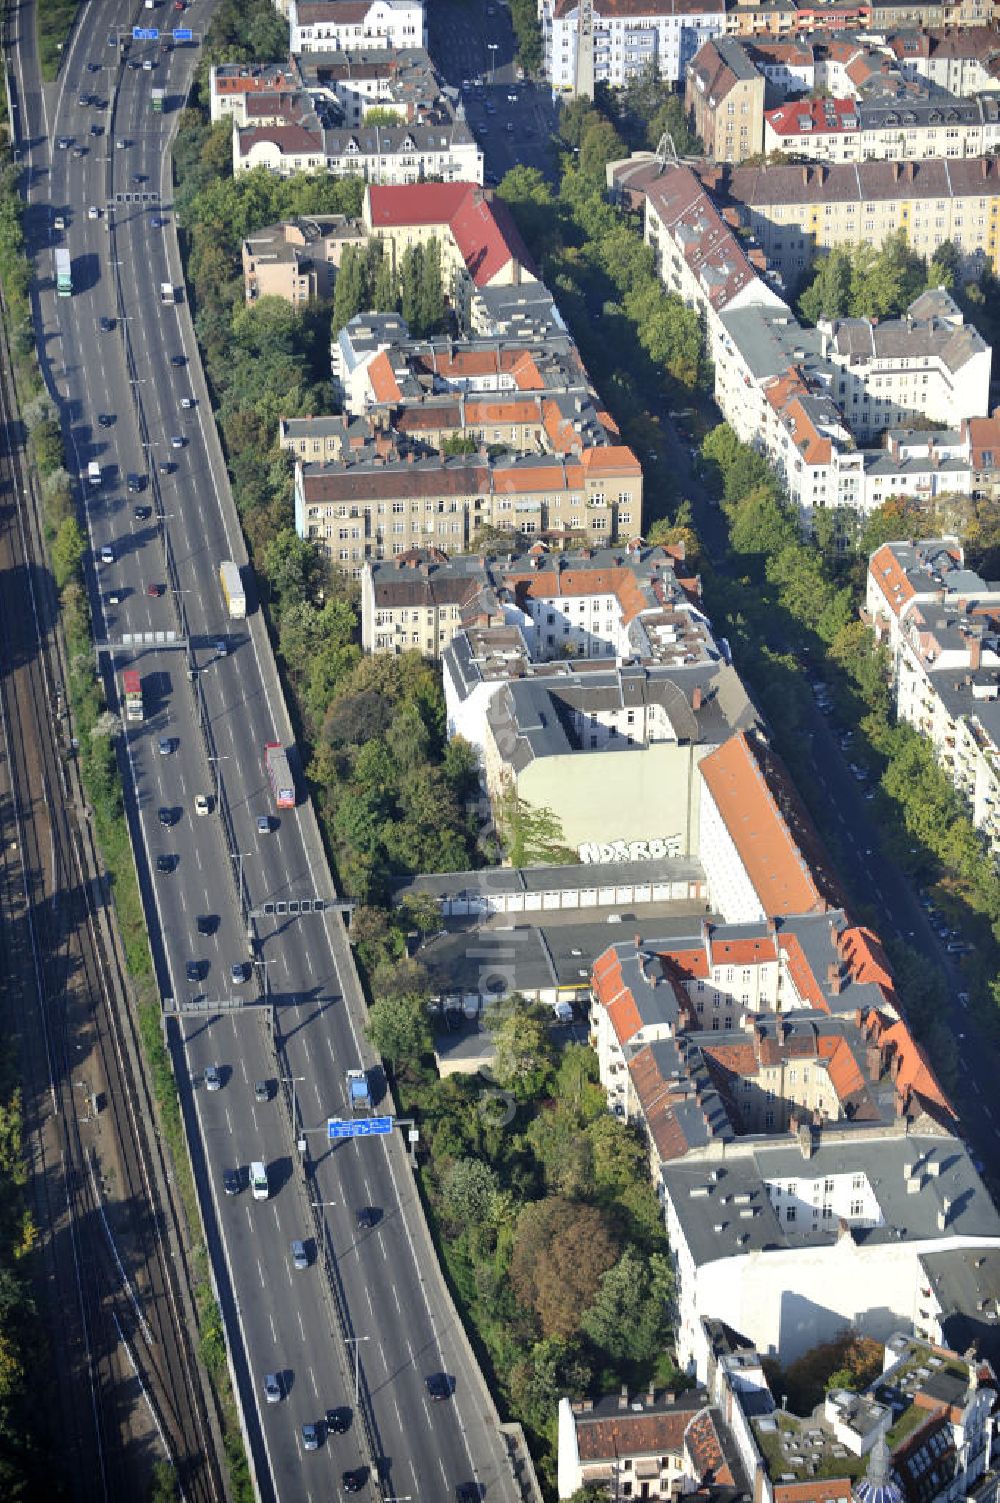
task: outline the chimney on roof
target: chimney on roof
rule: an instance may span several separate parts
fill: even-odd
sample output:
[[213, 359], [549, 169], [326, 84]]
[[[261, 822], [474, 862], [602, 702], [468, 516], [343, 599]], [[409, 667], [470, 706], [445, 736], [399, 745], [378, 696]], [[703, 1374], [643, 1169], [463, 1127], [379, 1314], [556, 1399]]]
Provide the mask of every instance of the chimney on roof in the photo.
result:
[[629, 1393], [627, 1383], [621, 1386], [618, 1402], [618, 1406], [619, 1410], [624, 1410], [628, 1408], [629, 1404]]
[[642, 948], [642, 936], [637, 932], [634, 936], [634, 942], [637, 952], [640, 952]]
[[976, 636], [969, 639], [969, 666], [972, 671], [977, 671], [981, 667], [982, 647], [982, 640]]
[[840, 996], [843, 986], [843, 980], [841, 968], [838, 962], [830, 962], [827, 968], [827, 985], [833, 996]]
[[948, 1225], [951, 1208], [951, 1201], [948, 1197], [944, 1197], [937, 1218], [937, 1226], [940, 1231], [944, 1231]]
[[808, 1122], [800, 1122], [797, 1127], [796, 1135], [799, 1148], [802, 1158], [807, 1160], [811, 1158], [815, 1150], [814, 1134], [812, 1124]]
[[802, 181], [803, 185], [808, 186], [809, 180], [809, 167], [804, 165], [801, 170]]
[[767, 935], [773, 939], [776, 939], [778, 926], [776, 918], [770, 915], [767, 919]]
[[697, 712], [701, 709], [703, 698], [702, 689], [700, 685], [695, 685], [692, 690], [691, 705], [693, 711]]
[[882, 1050], [876, 1045], [868, 1045], [866, 1049], [866, 1067], [869, 1077], [874, 1081], [879, 1081], [882, 1071]]
[[647, 1404], [653, 1405], [655, 1401], [655, 1387], [651, 1379], [647, 1390], [646, 1399]]

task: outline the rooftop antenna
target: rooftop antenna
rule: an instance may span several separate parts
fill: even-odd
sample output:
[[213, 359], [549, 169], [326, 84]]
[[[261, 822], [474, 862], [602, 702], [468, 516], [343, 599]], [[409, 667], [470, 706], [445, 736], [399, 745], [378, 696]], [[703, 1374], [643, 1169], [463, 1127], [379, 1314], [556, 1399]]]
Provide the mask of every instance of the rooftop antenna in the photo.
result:
[[668, 165], [675, 166], [680, 165], [680, 160], [672, 137], [669, 130], [664, 130], [656, 148], [655, 159], [661, 174]]

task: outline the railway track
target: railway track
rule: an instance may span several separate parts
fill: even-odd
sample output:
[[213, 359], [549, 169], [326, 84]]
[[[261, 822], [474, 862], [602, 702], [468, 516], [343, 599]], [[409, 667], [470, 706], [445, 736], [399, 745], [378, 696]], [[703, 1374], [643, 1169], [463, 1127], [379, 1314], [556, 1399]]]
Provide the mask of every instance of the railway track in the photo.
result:
[[106, 884], [89, 876], [90, 830], [75, 815], [80, 801], [73, 768], [68, 764], [58, 645], [51, 629], [52, 585], [38, 562], [42, 554], [27, 499], [4, 344], [0, 339], [0, 927], [0, 1009], [4, 1034], [18, 1043], [33, 1214], [39, 1230], [54, 1382], [40, 1398], [40, 1420], [57, 1441], [50, 1456], [64, 1465], [67, 1494], [83, 1500], [135, 1499], [147, 1486], [150, 1449], [173, 1462], [182, 1497], [192, 1503], [220, 1503], [225, 1494], [168, 1233], [182, 1246], [175, 1205], [162, 1202], [157, 1186], [169, 1183], [145, 1075], [137, 1068], [138, 1040], [128, 981], [108, 925]]

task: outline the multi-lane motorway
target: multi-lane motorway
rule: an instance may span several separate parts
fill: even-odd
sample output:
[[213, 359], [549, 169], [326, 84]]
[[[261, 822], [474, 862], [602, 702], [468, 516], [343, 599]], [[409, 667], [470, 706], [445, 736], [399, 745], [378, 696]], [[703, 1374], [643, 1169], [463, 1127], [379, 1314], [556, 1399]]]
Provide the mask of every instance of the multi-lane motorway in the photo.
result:
[[[274, 810], [261, 759], [264, 742], [291, 738], [261, 615], [230, 623], [216, 576], [220, 560], [246, 558], [186, 307], [160, 302], [160, 283], [182, 281], [170, 200], [169, 135], [197, 57], [197, 48], [134, 42], [124, 57], [109, 40], [138, 17], [109, 0], [93, 0], [70, 42], [57, 86], [41, 90], [25, 4], [14, 61], [16, 106], [29, 198], [28, 229], [39, 275], [35, 303], [44, 370], [60, 406], [70, 463], [82, 477], [93, 459], [103, 470], [99, 488], [80, 480], [91, 551], [89, 573], [97, 636], [116, 648], [115, 673], [132, 663], [142, 674], [147, 719], [128, 733], [126, 792], [161, 990], [180, 1010], [173, 1029], [179, 1084], [192, 1132], [196, 1170], [259, 1494], [264, 1498], [317, 1499], [335, 1494], [344, 1470], [379, 1463], [367, 1485], [385, 1496], [440, 1499], [473, 1482], [484, 1500], [517, 1498], [508, 1447], [451, 1307], [420, 1216], [405, 1147], [399, 1136], [329, 1147], [313, 1128], [347, 1112], [344, 1071], [371, 1058], [363, 1037], [363, 1006], [342, 922], [334, 913], [255, 924], [251, 940], [236, 898], [239, 869], [252, 903], [335, 896], [310, 808], [284, 811], [269, 834], [258, 834], [257, 817]], [[342, 1405], [353, 1411], [350, 1429], [306, 1453], [300, 1428]], [[72, 253], [75, 295], [57, 299], [52, 282], [52, 250], [60, 244]], [[124, 634], [173, 632], [185, 645], [120, 650]], [[269, 1164], [270, 1199], [252, 1200], [246, 1170], [255, 1158]], [[432, 1403], [425, 1380], [437, 1372], [452, 1377], [452, 1398]], [[288, 1108], [292, 1079], [306, 1153], [295, 1147]], [[306, 1238], [310, 1266], [293, 1269], [289, 1244]], [[284, 1398], [265, 1403], [264, 1375], [279, 1373]], [[265, 972], [277, 1042], [258, 1001]], [[183, 17], [197, 33], [208, 17], [200, 0]], [[355, 1409], [354, 1350], [369, 1423]], [[240, 1169], [240, 1193], [224, 1194], [223, 1171]], [[275, 1083], [268, 1101], [257, 1101], [252, 1083], [262, 1077]], [[219, 813], [220, 792], [229, 811], [235, 856]], [[207, 1066], [220, 1066], [221, 1090], [205, 1088]], [[167, 111], [153, 113], [152, 89], [166, 89]], [[195, 797], [213, 794], [212, 813], [196, 815]], [[171, 25], [163, 5], [144, 24]], [[142, 494], [129, 493], [126, 476], [143, 477]], [[371, 1208], [373, 1226], [359, 1227], [358, 1211]], [[248, 980], [235, 980], [232, 967], [246, 963]]]

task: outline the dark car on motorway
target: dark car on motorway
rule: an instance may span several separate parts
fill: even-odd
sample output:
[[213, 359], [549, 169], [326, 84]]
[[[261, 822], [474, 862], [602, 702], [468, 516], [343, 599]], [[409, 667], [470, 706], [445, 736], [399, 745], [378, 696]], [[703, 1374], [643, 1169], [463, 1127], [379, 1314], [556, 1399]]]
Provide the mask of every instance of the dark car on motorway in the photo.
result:
[[449, 1399], [453, 1391], [453, 1379], [447, 1374], [438, 1372], [426, 1375], [425, 1384], [428, 1395], [432, 1401], [437, 1402]]
[[99, 320], [99, 327], [101, 332], [111, 332], [114, 328], [114, 321], [111, 317], [103, 316]]
[[379, 1211], [374, 1206], [366, 1206], [358, 1209], [356, 1214], [357, 1224], [360, 1229], [371, 1229], [377, 1225], [379, 1218]]
[[176, 859], [173, 855], [165, 854], [159, 854], [156, 859], [156, 870], [162, 873], [169, 873], [173, 871]]
[[240, 1177], [238, 1171], [234, 1169], [225, 1169], [223, 1172], [223, 1185], [226, 1196], [234, 1196], [240, 1193], [241, 1186]]
[[326, 1424], [328, 1432], [332, 1434], [344, 1434], [349, 1430], [352, 1420], [351, 1410], [345, 1406], [328, 1409], [326, 1413]]
[[167, 807], [160, 807], [158, 811], [159, 822], [163, 827], [168, 828], [172, 826], [175, 822], [176, 815], [174, 809]]
[[347, 1470], [342, 1475], [342, 1486], [346, 1493], [358, 1493], [363, 1489], [367, 1481], [368, 1473], [365, 1467]]
[[170, 365], [177, 368], [183, 367], [186, 363], [186, 356], [182, 354], [175, 354], [170, 357]]
[[203, 976], [204, 962], [197, 960], [193, 960], [186, 963], [186, 977], [189, 982], [200, 982]]

